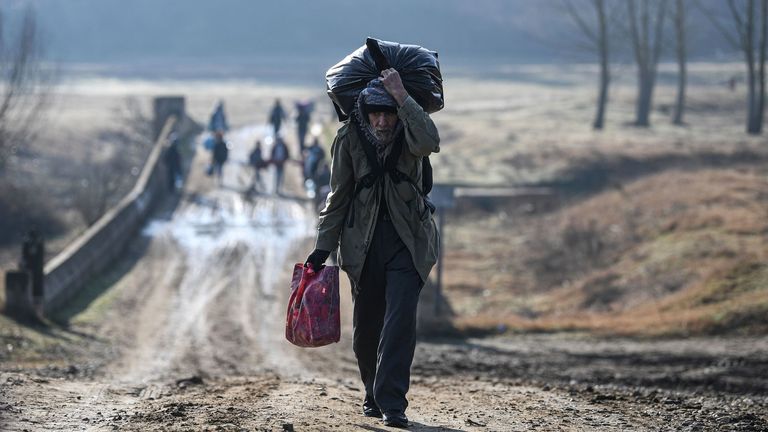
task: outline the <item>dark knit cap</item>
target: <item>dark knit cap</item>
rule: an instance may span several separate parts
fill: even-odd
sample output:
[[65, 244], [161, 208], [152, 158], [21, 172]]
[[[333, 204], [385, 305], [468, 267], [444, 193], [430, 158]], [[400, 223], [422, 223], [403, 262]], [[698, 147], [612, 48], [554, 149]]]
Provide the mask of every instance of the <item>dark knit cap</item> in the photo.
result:
[[376, 112], [385, 112], [396, 113], [398, 105], [394, 98], [386, 91], [381, 80], [377, 78], [369, 82], [366, 88], [361, 91], [358, 100], [359, 106], [363, 114], [365, 115]]

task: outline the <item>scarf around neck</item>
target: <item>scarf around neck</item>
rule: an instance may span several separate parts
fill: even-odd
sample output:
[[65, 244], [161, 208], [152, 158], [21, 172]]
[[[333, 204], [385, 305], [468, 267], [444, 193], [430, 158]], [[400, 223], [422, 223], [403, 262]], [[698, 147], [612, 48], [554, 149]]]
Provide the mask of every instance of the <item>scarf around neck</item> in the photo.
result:
[[374, 128], [369, 122], [367, 116], [361, 108], [361, 101], [364, 97], [362, 92], [356, 101], [353, 113], [352, 120], [358, 123], [365, 137], [375, 150], [381, 166], [383, 166], [385, 161], [391, 150], [393, 143], [399, 139], [403, 129], [403, 123], [398, 119], [392, 139], [387, 142], [382, 142], [376, 137]]

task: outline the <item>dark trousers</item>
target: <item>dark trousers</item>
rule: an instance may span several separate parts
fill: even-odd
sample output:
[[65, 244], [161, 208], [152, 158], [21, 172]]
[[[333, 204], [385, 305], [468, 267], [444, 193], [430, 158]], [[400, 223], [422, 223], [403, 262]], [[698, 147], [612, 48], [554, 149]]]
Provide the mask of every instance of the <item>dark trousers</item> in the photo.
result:
[[177, 174], [175, 170], [168, 168], [167, 171], [167, 183], [169, 192], [174, 193], [176, 190], [176, 180]]
[[274, 191], [276, 194], [281, 193], [284, 179], [284, 164], [275, 164], [275, 178]]
[[378, 218], [372, 241], [359, 282], [358, 293], [354, 299], [353, 323], [354, 329], [353, 348], [357, 358], [360, 374], [366, 390], [366, 401], [374, 401], [383, 412], [404, 412], [408, 404], [406, 397], [410, 381], [410, 371], [415, 349], [416, 316], [418, 299], [423, 283], [414, 266], [410, 253], [400, 238], [385, 211]]

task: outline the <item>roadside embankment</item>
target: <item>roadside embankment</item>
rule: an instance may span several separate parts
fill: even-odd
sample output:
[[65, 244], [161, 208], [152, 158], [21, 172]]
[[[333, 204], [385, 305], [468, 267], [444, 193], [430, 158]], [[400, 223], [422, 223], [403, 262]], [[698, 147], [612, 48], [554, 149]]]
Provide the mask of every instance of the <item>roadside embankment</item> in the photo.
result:
[[[121, 253], [125, 246], [134, 236], [153, 207], [167, 196], [167, 191], [165, 166], [162, 162], [162, 155], [170, 133], [175, 132], [183, 136], [191, 134], [197, 127], [193, 121], [185, 117], [180, 120], [171, 115], [166, 121], [158, 136], [134, 187], [116, 206], [109, 210], [91, 226], [45, 265], [45, 289], [40, 307], [45, 314], [50, 314], [73, 297], [90, 278], [102, 271]], [[6, 290], [6, 312], [18, 314], [24, 310], [31, 311], [31, 296], [27, 289], [9, 286]]]

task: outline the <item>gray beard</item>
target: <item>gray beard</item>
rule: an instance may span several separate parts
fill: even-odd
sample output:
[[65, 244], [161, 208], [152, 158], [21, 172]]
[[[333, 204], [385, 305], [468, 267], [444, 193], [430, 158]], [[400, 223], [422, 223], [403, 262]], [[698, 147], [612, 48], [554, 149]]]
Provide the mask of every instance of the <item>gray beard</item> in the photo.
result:
[[367, 124], [366, 128], [368, 132], [375, 140], [372, 144], [374, 145], [380, 163], [383, 164], [388, 154], [395, 135], [394, 131], [384, 131], [384, 133], [378, 131], [369, 124]]
[[[383, 165], [384, 162], [389, 153], [392, 144], [404, 127], [403, 122], [399, 120], [398, 121], [394, 129], [385, 137], [378, 133], [372, 125], [368, 122], [366, 117], [361, 111], [359, 107], [359, 103], [356, 103], [352, 116], [355, 117], [362, 130], [363, 130], [367, 140], [373, 145], [376, 151], [379, 162]], [[387, 138], [386, 142], [383, 138]]]
[[394, 129], [390, 130], [382, 131], [377, 130], [372, 128], [372, 133], [377, 140], [378, 140], [380, 144], [387, 146], [393, 142], [394, 138]]

